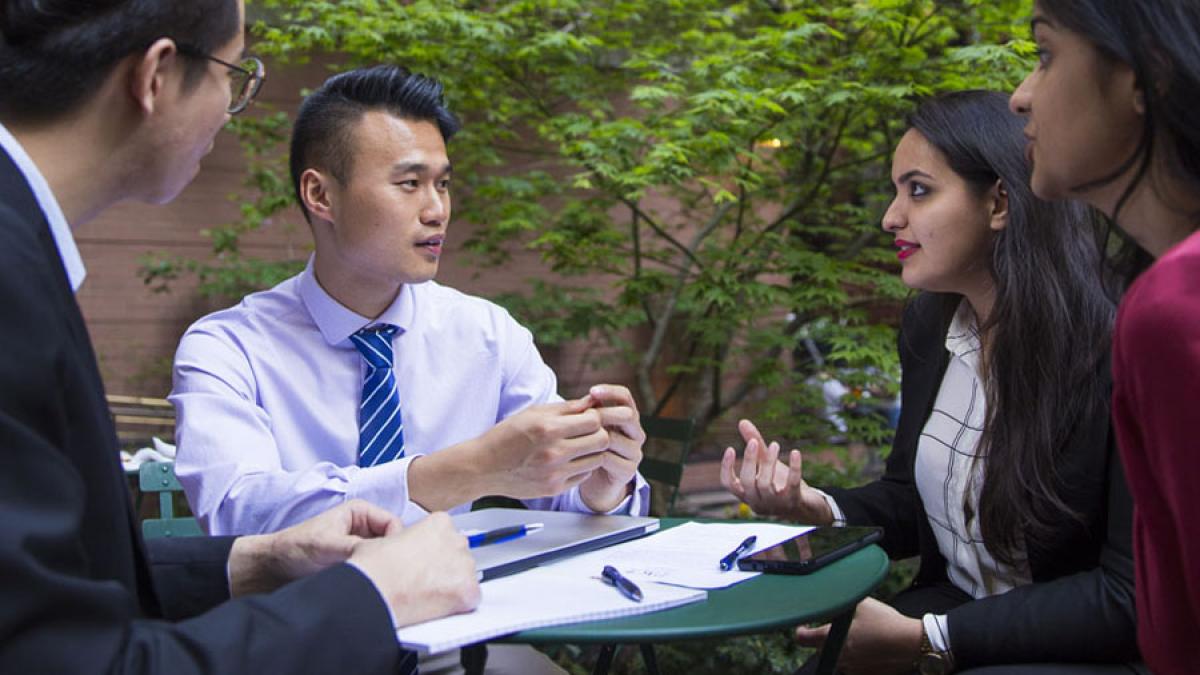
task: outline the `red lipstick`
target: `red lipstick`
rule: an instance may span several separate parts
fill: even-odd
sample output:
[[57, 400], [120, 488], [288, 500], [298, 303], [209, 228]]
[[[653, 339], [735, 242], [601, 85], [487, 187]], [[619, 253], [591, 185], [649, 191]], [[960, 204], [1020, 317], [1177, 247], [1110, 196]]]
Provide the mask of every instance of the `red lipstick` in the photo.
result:
[[913, 255], [916, 251], [920, 249], [920, 245], [901, 239], [895, 239], [894, 244], [899, 250], [897, 254], [898, 259], [902, 261]]

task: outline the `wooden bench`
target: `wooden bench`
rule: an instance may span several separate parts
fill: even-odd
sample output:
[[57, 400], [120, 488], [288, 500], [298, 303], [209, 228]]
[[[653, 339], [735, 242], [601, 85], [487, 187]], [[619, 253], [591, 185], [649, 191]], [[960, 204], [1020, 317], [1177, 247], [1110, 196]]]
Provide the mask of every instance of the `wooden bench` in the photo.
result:
[[109, 394], [106, 398], [122, 449], [133, 450], [151, 445], [151, 438], [156, 437], [174, 444], [175, 418], [175, 409], [166, 399]]

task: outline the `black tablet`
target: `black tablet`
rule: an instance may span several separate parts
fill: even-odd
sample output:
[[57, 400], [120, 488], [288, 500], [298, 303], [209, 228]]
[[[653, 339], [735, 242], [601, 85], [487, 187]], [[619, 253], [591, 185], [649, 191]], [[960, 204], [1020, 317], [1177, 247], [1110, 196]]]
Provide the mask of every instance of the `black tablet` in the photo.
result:
[[807, 574], [879, 540], [882, 536], [882, 529], [877, 527], [819, 527], [803, 535], [789, 539], [777, 545], [754, 554], [740, 559], [737, 564], [740, 570], [787, 574]]

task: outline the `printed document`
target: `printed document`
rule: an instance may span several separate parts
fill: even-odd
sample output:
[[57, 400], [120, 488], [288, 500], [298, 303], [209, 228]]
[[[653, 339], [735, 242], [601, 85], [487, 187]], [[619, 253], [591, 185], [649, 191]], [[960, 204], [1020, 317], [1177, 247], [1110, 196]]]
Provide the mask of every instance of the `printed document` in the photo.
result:
[[700, 589], [723, 589], [756, 576], [761, 572], [745, 572], [735, 568], [729, 571], [721, 571], [718, 562], [751, 535], [758, 537], [755, 546], [747, 555], [759, 552], [790, 538], [802, 535], [812, 530], [813, 526], [798, 526], [767, 523], [700, 523], [690, 522], [634, 540], [570, 558], [554, 564], [550, 568], [582, 574], [587, 570], [602, 569], [604, 565], [613, 565], [625, 576], [644, 588], [651, 582]]

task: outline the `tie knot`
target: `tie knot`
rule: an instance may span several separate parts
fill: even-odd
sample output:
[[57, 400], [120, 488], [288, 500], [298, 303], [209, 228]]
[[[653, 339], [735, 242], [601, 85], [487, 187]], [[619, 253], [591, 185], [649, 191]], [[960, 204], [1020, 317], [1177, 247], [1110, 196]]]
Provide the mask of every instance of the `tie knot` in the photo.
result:
[[393, 361], [393, 352], [392, 339], [397, 330], [397, 326], [386, 324], [381, 324], [363, 329], [351, 335], [351, 340], [371, 368], [391, 368]]

